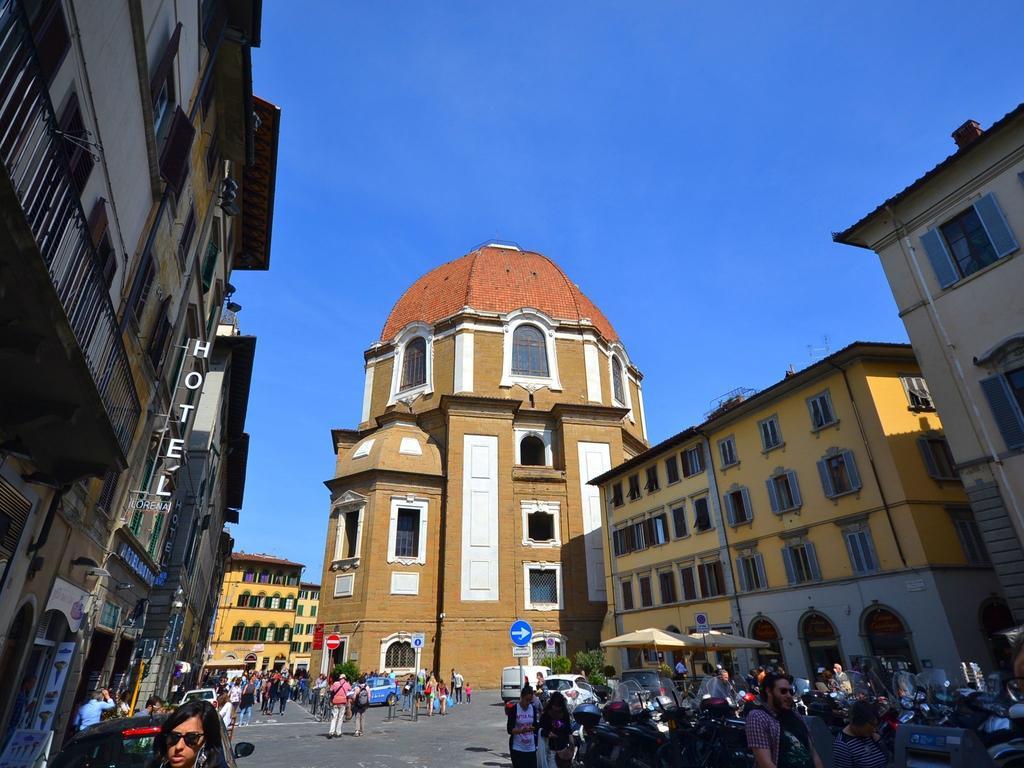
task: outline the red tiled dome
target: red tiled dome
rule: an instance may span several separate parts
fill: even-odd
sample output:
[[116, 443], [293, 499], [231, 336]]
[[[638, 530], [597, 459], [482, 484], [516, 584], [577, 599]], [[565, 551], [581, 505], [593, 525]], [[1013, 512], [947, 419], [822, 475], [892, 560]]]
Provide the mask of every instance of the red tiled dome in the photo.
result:
[[437, 267], [420, 278], [407, 289], [394, 306], [383, 327], [381, 341], [390, 341], [406, 326], [414, 322], [434, 323], [455, 314], [466, 306], [476, 310], [505, 313], [524, 307], [534, 308], [557, 320], [578, 321], [585, 318], [610, 342], [618, 338], [609, 321], [555, 263], [542, 254], [503, 247], [484, 246], [460, 258]]

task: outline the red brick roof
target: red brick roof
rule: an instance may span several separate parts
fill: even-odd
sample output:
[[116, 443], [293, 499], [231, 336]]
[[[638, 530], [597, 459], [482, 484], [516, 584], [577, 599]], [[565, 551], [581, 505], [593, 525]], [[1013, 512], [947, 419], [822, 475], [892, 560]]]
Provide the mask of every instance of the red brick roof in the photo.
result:
[[306, 567], [302, 564], [260, 553], [231, 552], [230, 558], [237, 561], [267, 563], [276, 565], [302, 568]]
[[465, 306], [476, 310], [505, 313], [525, 307], [534, 308], [557, 320], [579, 321], [585, 318], [610, 342], [619, 339], [609, 321], [556, 264], [543, 254], [493, 246], [483, 246], [460, 258], [437, 267], [414, 282], [394, 306], [383, 327], [381, 341], [391, 341], [405, 326], [417, 321], [431, 324], [455, 314]]

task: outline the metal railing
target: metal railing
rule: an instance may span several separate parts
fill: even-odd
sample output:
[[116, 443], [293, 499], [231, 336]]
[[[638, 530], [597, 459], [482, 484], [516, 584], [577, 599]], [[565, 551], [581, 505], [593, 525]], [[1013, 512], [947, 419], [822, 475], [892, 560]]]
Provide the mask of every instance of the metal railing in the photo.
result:
[[64, 139], [58, 134], [57, 118], [37, 58], [34, 43], [20, 0], [0, 0], [0, 159], [16, 193], [71, 328], [83, 354], [123, 453], [127, 455], [141, 411], [121, 333], [77, 191], [72, 180]]

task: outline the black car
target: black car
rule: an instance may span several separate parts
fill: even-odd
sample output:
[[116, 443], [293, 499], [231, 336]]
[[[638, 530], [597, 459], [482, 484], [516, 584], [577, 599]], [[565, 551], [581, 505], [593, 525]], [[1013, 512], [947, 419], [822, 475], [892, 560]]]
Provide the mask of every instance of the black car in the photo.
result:
[[[48, 763], [51, 768], [147, 768], [154, 759], [153, 741], [168, 715], [162, 714], [152, 717], [147, 715], [128, 718], [117, 718], [101, 722], [78, 733], [66, 743], [58, 755]], [[255, 748], [250, 742], [240, 742], [232, 746], [227, 740], [226, 732], [222, 730], [223, 750], [228, 768], [236, 768], [235, 758], [251, 755]]]

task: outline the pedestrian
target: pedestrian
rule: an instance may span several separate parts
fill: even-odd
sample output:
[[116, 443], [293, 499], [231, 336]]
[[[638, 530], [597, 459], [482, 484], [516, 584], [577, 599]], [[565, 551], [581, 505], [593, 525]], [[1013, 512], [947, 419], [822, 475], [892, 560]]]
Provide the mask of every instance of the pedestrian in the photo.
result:
[[427, 708], [428, 717], [432, 717], [433, 713], [433, 706], [435, 682], [432, 674], [427, 679], [424, 688], [424, 695]]
[[536, 674], [536, 683], [535, 690], [537, 695], [541, 695], [545, 689], [545, 679], [543, 674], [540, 670]]
[[160, 732], [155, 736], [153, 746], [156, 758], [155, 765], [177, 768], [194, 768], [198, 765], [207, 768], [226, 768], [227, 763], [222, 750], [221, 720], [216, 709], [206, 700], [193, 700], [182, 705], [162, 723]]
[[413, 704], [413, 696], [415, 692], [415, 677], [410, 673], [405, 682], [402, 691], [403, 695], [401, 712], [411, 711]]
[[822, 768], [821, 760], [811, 741], [808, 729], [802, 718], [793, 711], [794, 693], [792, 678], [782, 675], [770, 674], [765, 677], [761, 691], [763, 706], [752, 709], [746, 718], [746, 736], [748, 748], [755, 754], [755, 768]]
[[471, 699], [472, 691], [471, 686], [467, 683], [465, 684], [466, 698], [467, 704], [471, 703]]
[[439, 710], [441, 715], [447, 715], [447, 709], [449, 692], [444, 682], [439, 682], [437, 691], [439, 703]]
[[252, 711], [255, 700], [255, 684], [251, 678], [243, 683], [243, 686], [239, 704], [240, 708], [239, 726], [243, 727], [251, 724]]
[[357, 685], [350, 693], [350, 700], [355, 729], [354, 736], [364, 736], [364, 716], [366, 711], [369, 707], [370, 696], [367, 684], [367, 677], [364, 675], [359, 678]]
[[455, 672], [454, 677], [454, 682], [453, 686], [454, 692], [454, 699], [456, 703], [462, 703], [463, 699], [463, 690], [465, 682], [463, 675], [459, 672]]
[[836, 735], [833, 754], [833, 763], [835, 768], [885, 768], [889, 761], [889, 755], [882, 745], [876, 730], [878, 719], [874, 704], [864, 700], [856, 700], [850, 707], [848, 724]]
[[687, 672], [687, 668], [682, 658], [680, 658], [676, 663], [674, 668], [675, 672], [674, 678], [678, 680], [685, 679]]
[[219, 696], [217, 700], [218, 713], [224, 724], [229, 740], [233, 737], [233, 732], [235, 721], [233, 714], [232, 705], [228, 694], [224, 693]]
[[533, 704], [534, 696], [533, 688], [529, 684], [525, 684], [522, 689], [519, 701], [507, 708], [507, 731], [509, 735], [509, 748], [513, 768], [537, 768], [537, 737], [539, 716]]
[[833, 665], [833, 689], [840, 693], [853, 694], [852, 685], [848, 676], [839, 662]]
[[286, 704], [290, 696], [290, 692], [291, 690], [289, 681], [283, 678], [279, 681], [278, 694], [279, 710], [278, 714], [283, 715], [285, 712]]
[[115, 703], [107, 689], [102, 689], [92, 694], [89, 700], [80, 706], [73, 722], [75, 729], [80, 731], [100, 722], [102, 717], [103, 713], [115, 707]]
[[329, 739], [336, 736], [340, 737], [348, 706], [350, 687], [346, 675], [342, 674], [329, 688], [331, 698], [332, 714], [328, 735]]
[[539, 720], [540, 736], [544, 741], [548, 754], [553, 756], [556, 768], [570, 768], [574, 751], [572, 739], [572, 725], [565, 697], [561, 692], [556, 691], [551, 694], [540, 716]]
[[145, 705], [145, 710], [151, 718], [162, 712], [165, 706], [164, 702], [159, 696], [153, 695], [148, 698]]
[[232, 716], [236, 723], [239, 717], [240, 709], [240, 705], [242, 694], [242, 679], [236, 677], [232, 682], [228, 692], [229, 698], [232, 705]]

